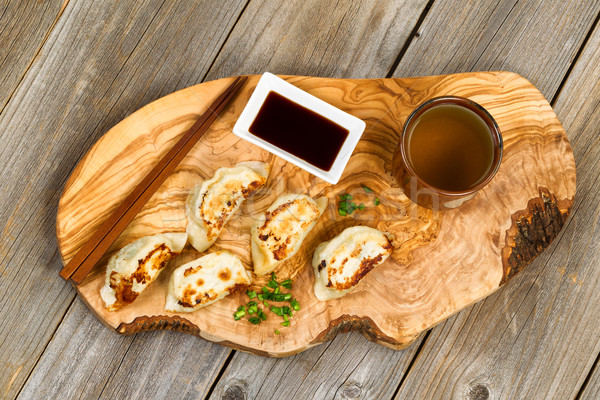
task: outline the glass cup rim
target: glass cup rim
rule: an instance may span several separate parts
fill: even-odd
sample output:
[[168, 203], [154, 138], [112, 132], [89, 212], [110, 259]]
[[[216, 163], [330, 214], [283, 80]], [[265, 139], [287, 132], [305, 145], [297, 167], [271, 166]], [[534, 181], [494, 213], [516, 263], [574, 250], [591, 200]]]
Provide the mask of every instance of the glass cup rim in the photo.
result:
[[[418, 180], [419, 184], [441, 195], [452, 197], [461, 197], [475, 193], [487, 185], [493, 178], [497, 172], [500, 166], [503, 154], [503, 139], [499, 128], [495, 120], [489, 112], [482, 106], [476, 102], [465, 97], [449, 95], [432, 98], [422, 103], [416, 107], [405, 121], [399, 143], [401, 156], [405, 167], [411, 176]], [[413, 167], [406, 152], [405, 141], [407, 131], [413, 121], [426, 111], [440, 104], [454, 104], [463, 107], [472, 111], [488, 126], [494, 145], [494, 159], [491, 167], [486, 174], [486, 178], [471, 188], [461, 191], [453, 191], [440, 189], [423, 180], [416, 172]]]

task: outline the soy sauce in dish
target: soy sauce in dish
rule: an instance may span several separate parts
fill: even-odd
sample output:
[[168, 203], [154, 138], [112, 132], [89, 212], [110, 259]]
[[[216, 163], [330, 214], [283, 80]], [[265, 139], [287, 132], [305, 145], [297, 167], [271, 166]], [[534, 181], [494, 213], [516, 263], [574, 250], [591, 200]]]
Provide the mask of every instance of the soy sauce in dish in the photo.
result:
[[263, 104], [249, 128], [250, 133], [295, 156], [320, 169], [326, 171], [330, 170], [349, 133], [347, 129], [313, 111], [302, 106], [271, 90], [267, 95]]

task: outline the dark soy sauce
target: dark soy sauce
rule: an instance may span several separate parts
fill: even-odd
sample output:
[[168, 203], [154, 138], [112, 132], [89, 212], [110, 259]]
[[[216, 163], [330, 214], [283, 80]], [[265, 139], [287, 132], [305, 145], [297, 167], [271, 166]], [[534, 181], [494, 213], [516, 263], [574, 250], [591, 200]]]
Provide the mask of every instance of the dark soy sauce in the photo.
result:
[[298, 104], [275, 92], [271, 91], [267, 96], [256, 117], [250, 126], [249, 131], [256, 136], [324, 171], [330, 170], [349, 133], [348, 130], [328, 119]]
[[405, 138], [408, 157], [416, 174], [424, 181], [438, 189], [449, 191], [462, 191], [470, 189], [485, 179], [492, 165], [494, 154], [494, 145], [489, 127], [476, 113], [463, 107], [450, 104], [441, 104], [425, 111], [419, 116]]

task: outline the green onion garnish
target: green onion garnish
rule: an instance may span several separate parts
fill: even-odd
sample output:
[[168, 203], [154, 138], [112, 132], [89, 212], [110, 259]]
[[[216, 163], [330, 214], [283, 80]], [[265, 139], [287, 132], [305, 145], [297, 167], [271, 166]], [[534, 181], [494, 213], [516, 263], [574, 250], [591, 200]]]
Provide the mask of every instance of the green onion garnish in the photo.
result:
[[283, 294], [283, 301], [289, 301], [291, 298], [291, 293], [285, 293], [287, 294]]
[[345, 216], [347, 215], [346, 211], [342, 210], [343, 209], [338, 209], [338, 214], [341, 216]]
[[236, 321], [240, 319], [245, 316], [245, 311], [243, 310], [238, 310], [233, 314], [234, 318]]
[[292, 281], [291, 279], [287, 279], [281, 283], [281, 287], [282, 286], [287, 289], [292, 289]]
[[260, 310], [258, 310], [258, 316], [261, 320], [266, 321], [267, 317], [265, 313], [264, 313], [262, 309]]
[[248, 319], [249, 323], [250, 321], [251, 323], [256, 325], [260, 323], [261, 321], [261, 319], [257, 317], [252, 317]]
[[298, 301], [296, 299], [292, 299], [294, 300], [291, 300], [290, 304], [293, 310], [298, 311], [300, 310], [300, 307]]
[[364, 211], [365, 205], [363, 203], [360, 203], [359, 207], [358, 205], [358, 209], [362, 211], [363, 209]]
[[279, 285], [276, 281], [272, 280], [268, 282], [267, 286], [270, 288], [278, 288], [279, 286]]
[[377, 207], [380, 203], [380, 202], [379, 198], [375, 198], [374, 201], [374, 203]]
[[276, 329], [274, 331], [275, 334], [279, 335], [280, 333], [280, 331]]
[[372, 193], [373, 191], [373, 190], [364, 185], [362, 185], [362, 186], [366, 193]]
[[289, 321], [289, 317], [288, 314], [283, 314], [284, 321], [287, 322]]
[[281, 316], [282, 314], [281, 308], [279, 307], [273, 306], [269, 309], [277, 315]]
[[249, 298], [252, 299], [256, 297], [257, 295], [258, 294], [254, 291], [249, 291], [249, 290], [246, 292]]
[[244, 309], [246, 308], [242, 305], [240, 305], [237, 310], [238, 311], [246, 310]]
[[283, 326], [288, 327], [290, 323], [289, 321], [285, 321], [280, 324]]

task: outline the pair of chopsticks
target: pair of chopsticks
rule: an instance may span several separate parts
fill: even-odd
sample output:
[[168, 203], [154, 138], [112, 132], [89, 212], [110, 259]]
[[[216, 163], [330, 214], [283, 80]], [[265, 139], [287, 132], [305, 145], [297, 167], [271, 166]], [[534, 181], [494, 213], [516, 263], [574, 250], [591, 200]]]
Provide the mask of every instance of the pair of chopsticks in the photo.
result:
[[81, 283], [93, 267], [97, 263], [132, 220], [176, 167], [208, 129], [220, 113], [230, 102], [247, 80], [247, 76], [238, 76], [230, 86], [217, 98], [194, 124], [156, 165], [146, 177], [133, 190], [60, 272], [60, 276], [66, 280], [70, 279], [77, 284]]

